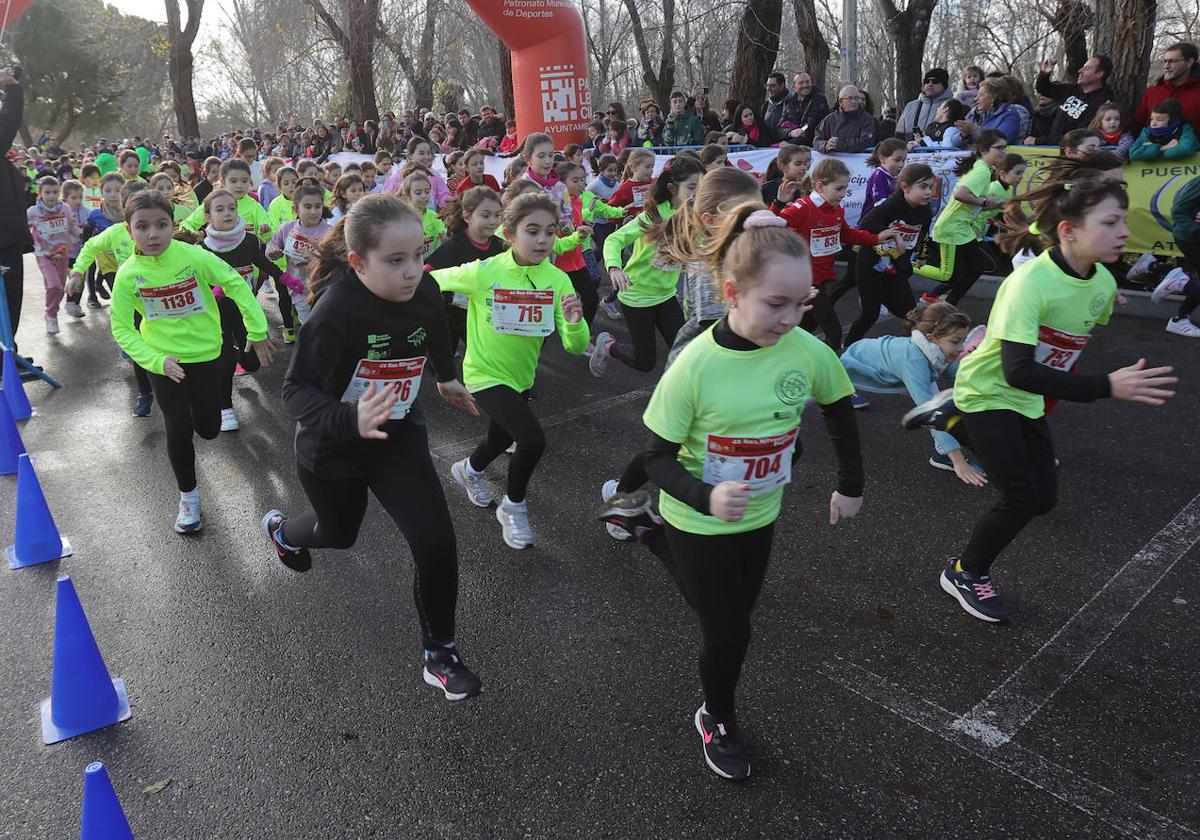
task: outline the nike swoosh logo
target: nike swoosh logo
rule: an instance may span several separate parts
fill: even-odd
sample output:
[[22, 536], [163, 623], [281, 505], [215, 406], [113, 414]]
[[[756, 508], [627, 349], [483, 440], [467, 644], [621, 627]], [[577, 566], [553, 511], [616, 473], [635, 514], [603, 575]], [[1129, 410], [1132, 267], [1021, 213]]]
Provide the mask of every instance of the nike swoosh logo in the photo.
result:
[[704, 741], [706, 745], [710, 743], [713, 737], [713, 733], [704, 728], [703, 722], [700, 727], [702, 728]]

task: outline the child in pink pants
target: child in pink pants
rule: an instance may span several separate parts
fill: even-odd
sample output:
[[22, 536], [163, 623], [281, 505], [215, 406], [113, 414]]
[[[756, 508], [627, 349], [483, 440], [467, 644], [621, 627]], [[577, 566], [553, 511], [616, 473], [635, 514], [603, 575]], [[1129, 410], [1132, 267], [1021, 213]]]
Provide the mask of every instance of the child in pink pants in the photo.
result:
[[56, 335], [59, 331], [57, 316], [60, 303], [64, 295], [70, 253], [79, 242], [81, 231], [73, 209], [60, 200], [60, 182], [52, 176], [45, 176], [38, 181], [38, 200], [27, 212], [27, 222], [34, 240], [36, 258], [43, 275], [45, 287], [46, 332]]

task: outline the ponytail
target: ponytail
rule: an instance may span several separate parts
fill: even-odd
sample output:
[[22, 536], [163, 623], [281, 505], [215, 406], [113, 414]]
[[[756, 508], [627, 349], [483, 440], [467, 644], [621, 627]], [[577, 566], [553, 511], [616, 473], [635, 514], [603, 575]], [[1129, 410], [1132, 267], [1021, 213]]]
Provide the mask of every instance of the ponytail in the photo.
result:
[[[1001, 249], [1011, 255], [1023, 249], [1039, 249], [1059, 245], [1058, 225], [1064, 221], [1079, 225], [1094, 207], [1107, 198], [1115, 198], [1124, 210], [1130, 205], [1124, 184], [1092, 178], [1072, 181], [1056, 181], [1048, 183], [1031, 192], [1010, 200], [1005, 204], [1004, 229], [997, 238]], [[1034, 211], [1031, 218], [1026, 218], [1019, 208], [1022, 202], [1034, 204]]]
[[[782, 223], [779, 217], [762, 208], [761, 202], [747, 202], [731, 210], [725, 217], [721, 226], [709, 242], [697, 250], [696, 257], [712, 269], [715, 278], [730, 279], [741, 292], [754, 284], [764, 264], [772, 257], [781, 256], [809, 260], [809, 249], [803, 238]], [[723, 290], [719, 285], [718, 294], [723, 297]]]

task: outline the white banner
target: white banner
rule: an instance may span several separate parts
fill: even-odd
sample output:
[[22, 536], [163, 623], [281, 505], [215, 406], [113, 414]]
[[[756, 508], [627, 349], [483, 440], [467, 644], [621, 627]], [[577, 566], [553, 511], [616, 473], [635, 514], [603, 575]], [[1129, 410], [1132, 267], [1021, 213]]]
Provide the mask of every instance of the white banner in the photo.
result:
[[[953, 171], [967, 152], [921, 152], [908, 154], [907, 163], [926, 163], [933, 169], [935, 177], [934, 197], [931, 208], [935, 216], [952, 192], [956, 179]], [[832, 155], [845, 163], [851, 174], [849, 187], [842, 203], [847, 223], [852, 226], [858, 224], [867, 181], [874, 169], [866, 163], [871, 154], [865, 153]], [[779, 151], [774, 147], [747, 151], [731, 152], [728, 156], [729, 163], [761, 180], [763, 174]], [[485, 171], [503, 185], [505, 171], [512, 159], [490, 155], [485, 158]], [[350, 162], [361, 162], [374, 159], [369, 155], [343, 152], [331, 155], [329, 159], [343, 165]], [[660, 172], [673, 155], [656, 155], [655, 176]], [[445, 178], [444, 157], [440, 154], [435, 157], [433, 170]], [[813, 152], [813, 164], [829, 155]]]

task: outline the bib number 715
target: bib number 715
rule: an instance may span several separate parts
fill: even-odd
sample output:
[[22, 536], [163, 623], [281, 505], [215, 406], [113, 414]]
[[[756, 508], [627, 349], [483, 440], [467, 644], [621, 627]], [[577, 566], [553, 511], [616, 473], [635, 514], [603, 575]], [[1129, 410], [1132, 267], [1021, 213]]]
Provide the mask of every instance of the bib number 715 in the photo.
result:
[[529, 323], [541, 323], [543, 319], [543, 307], [535, 305], [519, 305], [519, 321]]

